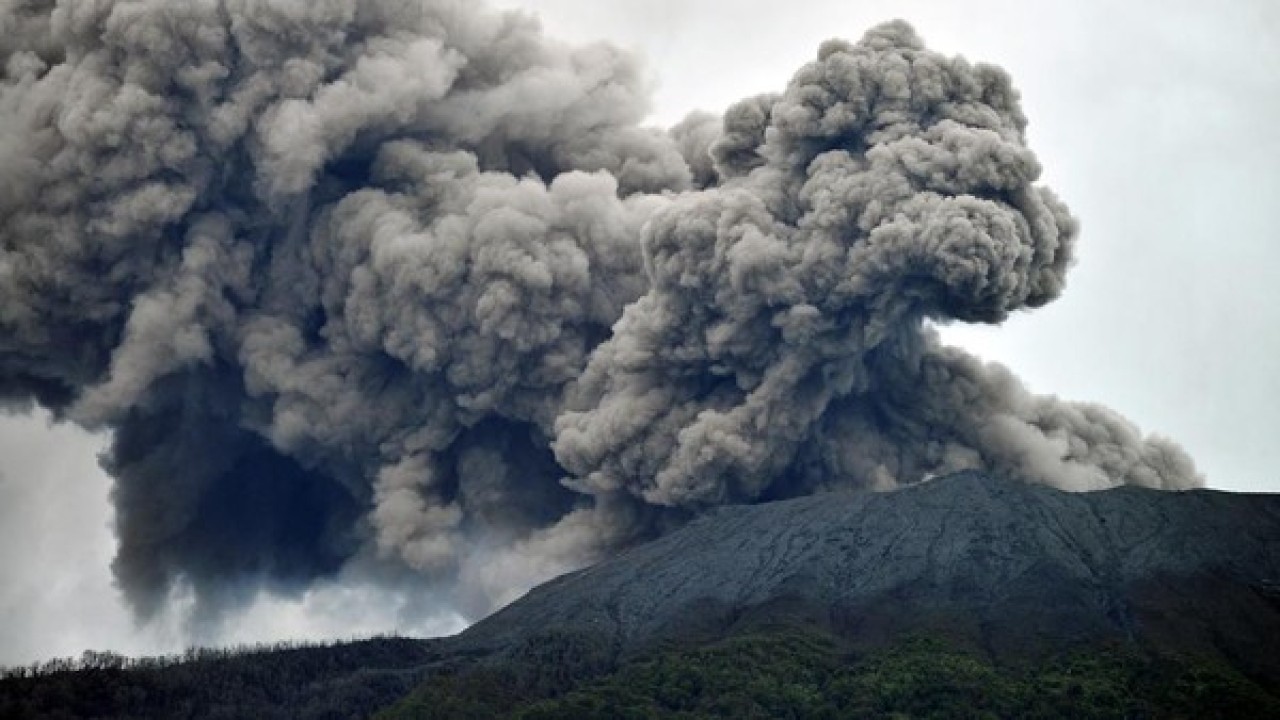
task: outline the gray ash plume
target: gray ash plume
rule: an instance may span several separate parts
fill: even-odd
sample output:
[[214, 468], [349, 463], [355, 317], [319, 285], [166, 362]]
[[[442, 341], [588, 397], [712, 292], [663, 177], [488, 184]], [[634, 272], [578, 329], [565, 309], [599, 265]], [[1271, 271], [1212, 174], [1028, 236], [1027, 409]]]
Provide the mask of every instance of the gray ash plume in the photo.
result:
[[1016, 94], [1003, 70], [929, 52], [905, 22], [882, 24], [856, 43], [827, 42], [782, 92], [742, 100], [721, 118], [697, 113], [668, 132], [642, 126], [648, 102], [637, 61], [609, 45], [570, 47], [544, 37], [535, 19], [454, 0], [209, 0], [201, 2], [12, 0], [0, 6], [0, 399], [18, 408], [39, 402], [69, 420], [114, 433], [105, 466], [115, 479], [119, 581], [141, 617], [156, 611], [182, 582], [216, 611], [231, 584], [295, 589], [357, 561], [411, 569], [477, 613], [550, 573], [587, 562], [720, 503], [761, 501], [843, 487], [887, 488], [966, 467], [1073, 490], [1127, 483], [1178, 490], [1201, 482], [1187, 455], [1102, 408], [1032, 395], [1007, 371], [940, 344], [930, 322], [994, 322], [1057, 297], [1072, 256], [1077, 223], [1038, 179]]

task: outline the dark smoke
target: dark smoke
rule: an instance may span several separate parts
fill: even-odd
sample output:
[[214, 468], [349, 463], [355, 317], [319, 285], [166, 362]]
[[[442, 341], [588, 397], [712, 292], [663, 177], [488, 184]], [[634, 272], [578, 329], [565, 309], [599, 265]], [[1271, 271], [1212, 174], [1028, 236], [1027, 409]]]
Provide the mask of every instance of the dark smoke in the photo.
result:
[[1170, 442], [1146, 439], [1109, 410], [1030, 395], [1010, 373], [940, 343], [929, 324], [951, 320], [993, 323], [1056, 298], [1071, 260], [1077, 224], [1038, 178], [1016, 94], [1003, 70], [930, 53], [904, 22], [880, 25], [855, 44], [829, 41], [780, 94], [744, 99], [720, 118], [697, 113], [668, 132], [641, 126], [647, 100], [636, 60], [609, 46], [569, 47], [544, 38], [535, 20], [457, 0], [132, 0], [10, 0], [0, 3], [0, 400], [43, 405], [80, 424], [115, 431], [106, 466], [116, 480], [117, 578], [143, 617], [157, 609], [178, 583], [215, 606], [231, 583], [296, 588], [357, 561], [409, 568], [481, 611], [525, 584], [660, 531], [715, 503], [758, 501], [843, 487], [885, 488], [968, 467], [1075, 490], [1127, 483], [1178, 489], [1200, 483], [1189, 458]]

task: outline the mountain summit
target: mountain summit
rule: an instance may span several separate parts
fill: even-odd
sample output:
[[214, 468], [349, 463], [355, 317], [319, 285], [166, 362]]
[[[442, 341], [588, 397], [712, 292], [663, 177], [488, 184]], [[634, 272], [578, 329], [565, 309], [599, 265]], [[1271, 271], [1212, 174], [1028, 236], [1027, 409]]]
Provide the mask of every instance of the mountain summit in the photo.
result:
[[718, 508], [676, 532], [593, 567], [551, 581], [462, 634], [458, 643], [471, 649], [507, 647], [534, 629], [606, 636], [622, 656], [642, 651], [655, 642], [730, 632], [737, 625], [799, 620], [827, 629], [861, 647], [882, 644], [905, 632], [940, 631], [998, 657], [1034, 658], [1074, 642], [1114, 639], [1157, 649], [1214, 655], [1280, 682], [1280, 496], [1234, 494], [1205, 490], [1174, 493], [1131, 487], [1088, 493], [1069, 493], [966, 471], [888, 493], [832, 493], [759, 505]]

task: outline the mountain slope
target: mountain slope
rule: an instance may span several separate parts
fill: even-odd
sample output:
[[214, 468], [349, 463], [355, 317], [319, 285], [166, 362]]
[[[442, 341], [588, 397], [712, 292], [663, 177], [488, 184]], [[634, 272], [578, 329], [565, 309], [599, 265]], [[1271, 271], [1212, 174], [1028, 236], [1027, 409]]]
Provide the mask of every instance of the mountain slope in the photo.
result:
[[1280, 497], [1197, 491], [1176, 494], [1128, 487], [1088, 494], [1073, 494], [966, 472], [885, 494], [836, 494], [717, 510], [680, 530], [591, 568], [551, 581], [452, 640], [449, 651], [466, 662], [436, 674], [383, 717], [605, 718], [610, 717], [1009, 717], [1280, 717]]
[[411, 718], [493, 718], [599, 720], [622, 718], [785, 718], [835, 720], [847, 718], [936, 718], [940, 720], [1010, 718], [1131, 719], [1135, 718], [1260, 719], [1280, 717], [1280, 699], [1230, 667], [1200, 658], [1148, 656], [1112, 643], [1061, 654], [1034, 665], [1002, 666], [979, 653], [956, 648], [936, 639], [912, 637], [868, 654], [850, 654], [832, 637], [795, 628], [775, 628], [769, 632], [740, 634], [699, 646], [662, 650], [625, 662], [612, 672], [578, 681], [566, 692], [548, 694], [523, 689], [515, 664], [434, 678], [393, 708], [379, 715], [380, 720]]
[[720, 634], [735, 624], [774, 623], [785, 617], [820, 626], [860, 646], [876, 646], [909, 631], [937, 630], [986, 650], [992, 657], [1033, 658], [1075, 641], [1117, 639], [1157, 649], [1216, 656], [1275, 681], [1280, 676], [1280, 496], [1230, 494], [1203, 490], [1176, 494], [1130, 487], [1075, 495], [967, 472], [885, 494], [828, 494], [762, 505], [718, 509], [676, 532], [596, 566], [552, 581], [465, 632], [457, 641], [470, 652], [502, 651], [537, 629], [605, 637], [620, 657], [639, 652], [659, 641]]

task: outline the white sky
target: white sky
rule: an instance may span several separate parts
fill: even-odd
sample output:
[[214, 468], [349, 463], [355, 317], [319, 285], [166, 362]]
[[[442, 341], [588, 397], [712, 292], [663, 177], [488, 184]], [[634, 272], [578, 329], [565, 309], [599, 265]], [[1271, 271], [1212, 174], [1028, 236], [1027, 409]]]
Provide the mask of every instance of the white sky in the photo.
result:
[[[1069, 204], [1082, 224], [1079, 259], [1062, 300], [996, 328], [950, 328], [948, 337], [1009, 366], [1036, 391], [1110, 405], [1149, 431], [1172, 437], [1192, 453], [1212, 488], [1280, 493], [1280, 353], [1280, 2], [1173, 2], [900, 0], [896, 2], [657, 0], [509, 0], [501, 5], [539, 11], [550, 33], [577, 43], [605, 39], [645, 54], [655, 82], [654, 123], [670, 126], [692, 109], [719, 111], [739, 97], [780, 88], [829, 36], [855, 39], [872, 24], [899, 16], [913, 23], [932, 49], [1005, 66], [1022, 92], [1032, 146], [1046, 170], [1044, 179]], [[0, 665], [97, 648], [134, 653], [178, 649], [187, 638], [174, 620], [143, 631], [133, 629], [111, 583], [108, 565], [113, 553], [107, 480], [95, 464], [103, 441], [68, 427], [48, 427], [46, 418], [0, 418]], [[449, 614], [404, 621], [404, 598], [356, 582], [319, 588], [297, 601], [263, 600], [222, 641], [357, 635], [380, 631], [447, 632], [459, 626]]]

